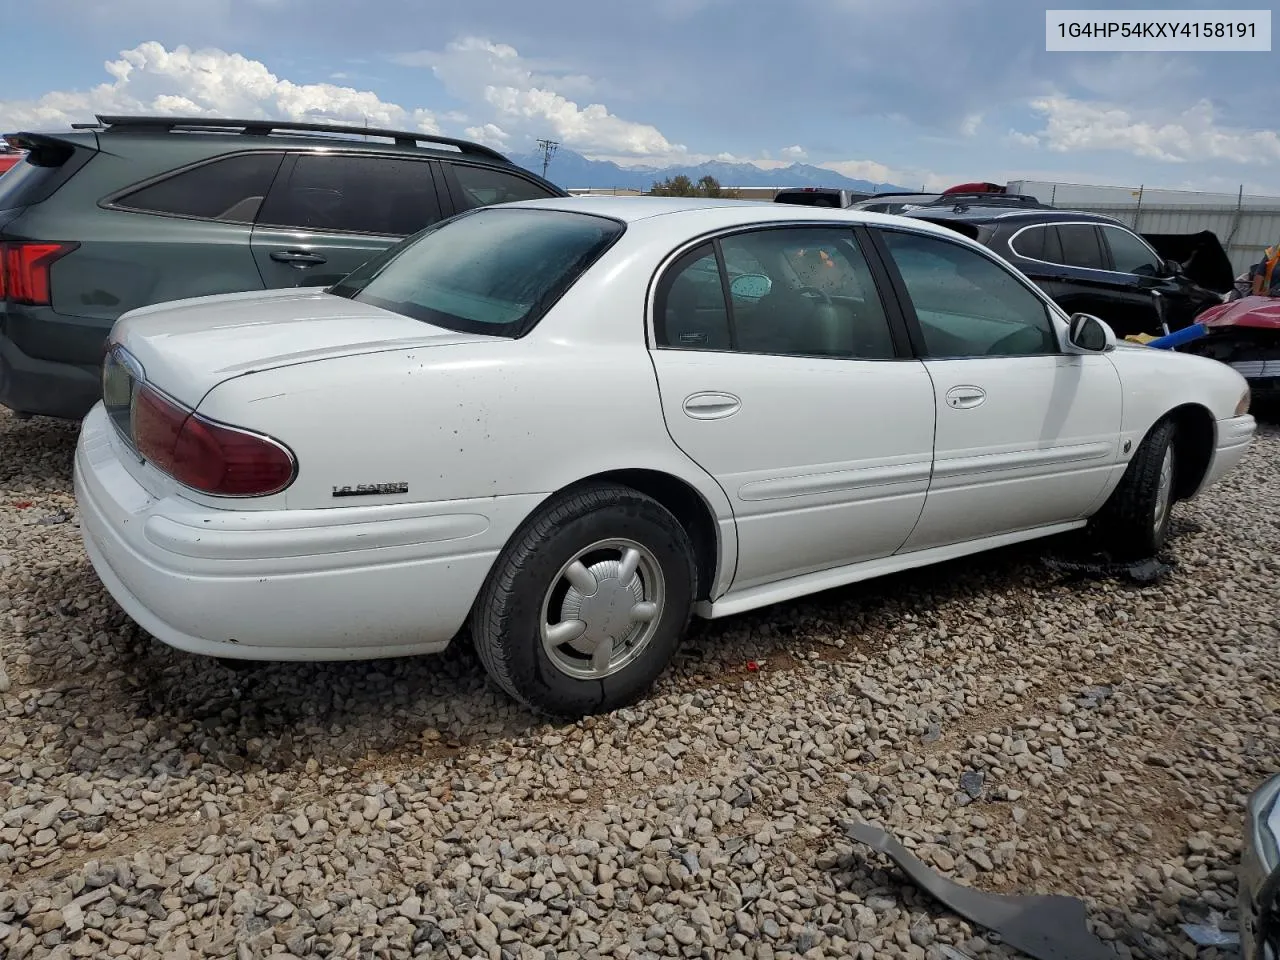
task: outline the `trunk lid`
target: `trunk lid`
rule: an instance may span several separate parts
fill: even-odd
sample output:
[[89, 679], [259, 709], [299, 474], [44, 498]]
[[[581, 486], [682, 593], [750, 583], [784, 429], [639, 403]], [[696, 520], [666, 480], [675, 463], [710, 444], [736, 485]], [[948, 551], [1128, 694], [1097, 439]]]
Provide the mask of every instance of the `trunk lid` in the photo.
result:
[[230, 378], [289, 365], [379, 351], [496, 340], [501, 338], [453, 331], [315, 289], [291, 288], [212, 296], [149, 306], [126, 313], [115, 325], [108, 344], [122, 346], [137, 363], [132, 376], [143, 375], [148, 382], [193, 409], [211, 388]]

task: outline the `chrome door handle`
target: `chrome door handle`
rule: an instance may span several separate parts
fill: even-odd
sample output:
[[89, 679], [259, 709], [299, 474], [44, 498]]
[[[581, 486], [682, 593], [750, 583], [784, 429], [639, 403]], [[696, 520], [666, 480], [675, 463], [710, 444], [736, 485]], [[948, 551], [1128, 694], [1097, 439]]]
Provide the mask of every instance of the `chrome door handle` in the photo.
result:
[[978, 406], [986, 400], [986, 392], [982, 388], [971, 385], [961, 385], [954, 387], [947, 391], [945, 397], [947, 405], [953, 408], [960, 409], [972, 408]]
[[685, 414], [694, 419], [705, 420], [725, 418], [734, 414], [741, 408], [741, 400], [732, 394], [710, 391], [706, 391], [689, 395], [682, 404]]
[[297, 268], [302, 268], [326, 263], [326, 258], [321, 255], [302, 250], [288, 250], [284, 251], [275, 251], [270, 254], [270, 258], [276, 261], [288, 264]]

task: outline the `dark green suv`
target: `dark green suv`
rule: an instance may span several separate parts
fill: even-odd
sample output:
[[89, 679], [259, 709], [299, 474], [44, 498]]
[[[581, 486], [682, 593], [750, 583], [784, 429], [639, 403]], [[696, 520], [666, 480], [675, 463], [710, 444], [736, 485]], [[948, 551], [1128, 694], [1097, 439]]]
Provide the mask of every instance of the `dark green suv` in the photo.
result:
[[437, 221], [474, 206], [568, 194], [483, 145], [445, 137], [331, 124], [197, 118], [97, 116], [97, 123], [76, 125], [67, 133], [15, 133], [4, 140], [27, 153], [25, 159], [0, 178], [0, 403], [19, 414], [80, 419], [100, 397], [100, 358], [107, 333], [120, 314], [137, 307], [182, 298], [268, 288], [332, 285], [381, 249]]

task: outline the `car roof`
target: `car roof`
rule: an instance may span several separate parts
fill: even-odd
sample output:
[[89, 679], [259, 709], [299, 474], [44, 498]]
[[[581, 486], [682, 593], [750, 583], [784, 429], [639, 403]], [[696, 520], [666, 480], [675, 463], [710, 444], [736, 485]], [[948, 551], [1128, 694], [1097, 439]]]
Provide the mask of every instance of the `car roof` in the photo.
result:
[[766, 222], [828, 222], [832, 223], [905, 226], [954, 238], [956, 234], [946, 228], [921, 220], [848, 208], [798, 206], [767, 201], [703, 198], [580, 195], [563, 198], [550, 198], [512, 202], [485, 208], [490, 210], [537, 209], [568, 211], [606, 217], [628, 223], [652, 220], [661, 217], [699, 219], [701, 228], [715, 229]]
[[913, 219], [941, 219], [973, 223], [992, 222], [1041, 223], [1062, 222], [1092, 222], [1113, 225], [1124, 225], [1120, 220], [1105, 215], [1066, 209], [1030, 209], [993, 205], [984, 206], [975, 202], [960, 202], [960, 210], [944, 204], [936, 206], [905, 211], [902, 216]]

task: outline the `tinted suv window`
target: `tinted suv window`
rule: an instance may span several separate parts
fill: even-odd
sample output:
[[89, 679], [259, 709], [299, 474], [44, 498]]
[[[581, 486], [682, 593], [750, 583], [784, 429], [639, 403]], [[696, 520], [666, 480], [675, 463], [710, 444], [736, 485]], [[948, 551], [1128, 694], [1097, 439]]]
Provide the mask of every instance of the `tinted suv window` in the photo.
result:
[[1045, 303], [1005, 268], [980, 253], [956, 243], [933, 237], [885, 230], [883, 236], [909, 294], [923, 334], [928, 357], [947, 358], [1034, 355], [1058, 352], [1058, 343]]
[[259, 223], [323, 231], [357, 232], [389, 236], [408, 236], [442, 219], [429, 161], [385, 157], [300, 154], [289, 174], [277, 181], [264, 204]]
[[1037, 225], [1021, 229], [1010, 241], [1010, 248], [1019, 256], [1050, 263], [1063, 263], [1063, 258], [1057, 231], [1052, 225]]
[[465, 209], [501, 203], [547, 198], [555, 195], [544, 188], [522, 177], [490, 168], [458, 163], [449, 165], [461, 189], [460, 208]]
[[362, 265], [330, 291], [444, 328], [500, 336], [518, 336], [530, 329], [572, 284], [624, 232], [622, 223], [598, 216], [551, 210], [488, 208], [464, 214], [402, 242]]
[[1058, 224], [1057, 231], [1061, 245], [1062, 257], [1061, 263], [1071, 266], [1092, 269], [1106, 269], [1106, 262], [1098, 240], [1096, 228], [1091, 224]]
[[116, 205], [142, 211], [236, 222], [252, 222], [278, 170], [283, 154], [274, 152], [262, 152], [227, 157], [187, 169], [118, 199]]
[[1107, 241], [1111, 253], [1114, 271], [1153, 276], [1159, 272], [1160, 260], [1142, 240], [1128, 231], [1115, 226], [1103, 226], [1102, 232]]

